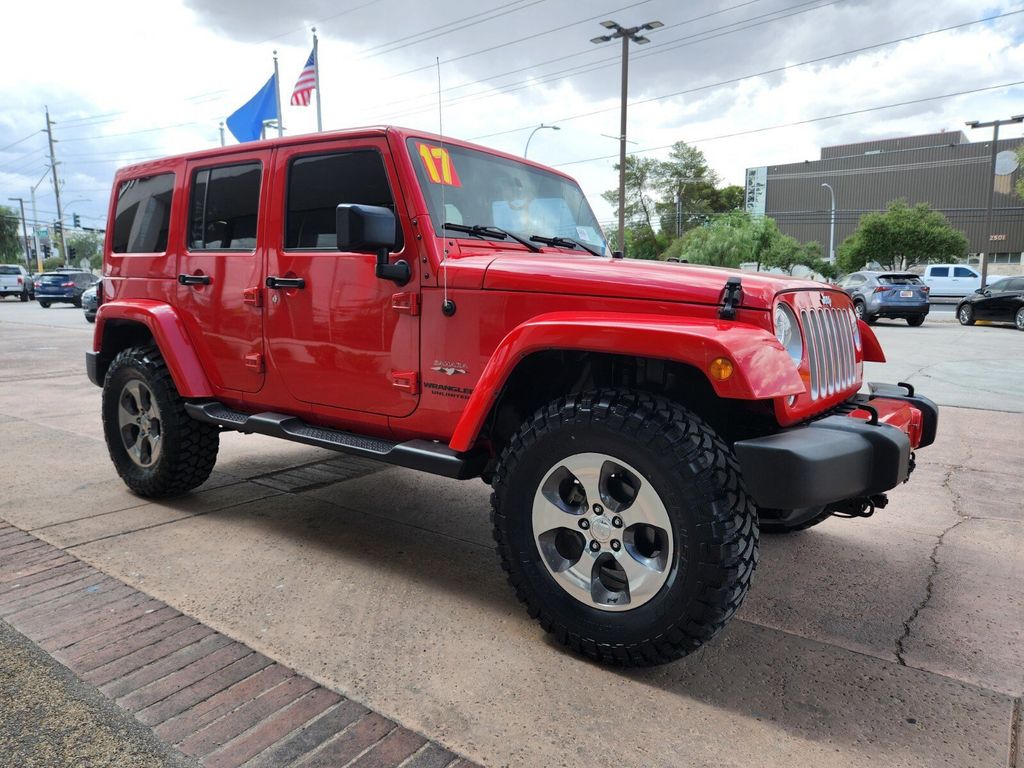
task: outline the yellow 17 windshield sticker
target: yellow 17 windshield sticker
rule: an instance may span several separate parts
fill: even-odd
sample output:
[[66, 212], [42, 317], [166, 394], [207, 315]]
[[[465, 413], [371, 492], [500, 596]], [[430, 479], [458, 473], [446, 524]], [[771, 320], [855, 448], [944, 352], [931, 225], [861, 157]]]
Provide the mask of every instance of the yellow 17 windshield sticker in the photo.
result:
[[429, 179], [432, 183], [460, 187], [461, 183], [450, 156], [448, 152], [444, 147], [434, 146], [422, 143], [417, 143], [418, 151]]

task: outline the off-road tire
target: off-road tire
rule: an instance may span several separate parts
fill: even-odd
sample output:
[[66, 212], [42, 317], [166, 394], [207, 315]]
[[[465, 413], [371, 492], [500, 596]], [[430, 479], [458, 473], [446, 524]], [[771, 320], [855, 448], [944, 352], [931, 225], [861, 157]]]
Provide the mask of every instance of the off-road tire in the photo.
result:
[[[724, 628], [746, 596], [758, 558], [758, 531], [756, 509], [743, 484], [738, 465], [729, 447], [696, 415], [667, 399], [633, 391], [601, 390], [557, 399], [536, 412], [511, 439], [502, 453], [493, 477], [492, 520], [499, 558], [511, 584], [528, 611], [558, 642], [592, 659], [621, 666], [646, 666], [670, 662], [695, 651]], [[630, 610], [608, 611], [582, 603], [558, 585], [546, 568], [533, 534], [532, 512], [535, 494], [544, 474], [571, 455], [593, 451], [605, 453], [636, 468], [659, 496], [671, 520], [673, 551], [666, 582], [652, 598]]]
[[[199, 486], [207, 480], [215, 465], [219, 444], [218, 427], [201, 423], [188, 416], [165, 362], [155, 346], [125, 348], [111, 363], [105, 377], [102, 396], [102, 414], [104, 433], [110, 456], [119, 474], [130, 490], [143, 497], [163, 497], [183, 494]], [[140, 379], [151, 391], [160, 413], [161, 451], [159, 458], [149, 467], [138, 466], [130, 457], [120, 435], [118, 419], [118, 403], [125, 385], [133, 379]]]
[[964, 326], [971, 326], [975, 324], [976, 320], [973, 308], [968, 304], [963, 304], [957, 308], [957, 319], [960, 324]]
[[823, 506], [818, 514], [800, 523], [795, 524], [788, 524], [772, 518], [766, 515], [759, 516], [759, 528], [761, 533], [775, 535], [795, 533], [806, 530], [823, 522], [831, 517], [831, 512], [826, 511]]
[[925, 321], [925, 316], [921, 316], [907, 317], [906, 321], [909, 327], [920, 327]]

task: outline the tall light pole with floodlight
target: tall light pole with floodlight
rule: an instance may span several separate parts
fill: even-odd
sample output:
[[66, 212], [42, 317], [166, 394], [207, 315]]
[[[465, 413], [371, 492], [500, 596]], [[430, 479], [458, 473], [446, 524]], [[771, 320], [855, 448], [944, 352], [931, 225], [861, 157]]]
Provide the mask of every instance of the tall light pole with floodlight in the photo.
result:
[[531, 131], [526, 143], [524, 150], [524, 158], [528, 157], [528, 148], [533, 137], [540, 129], [551, 129], [556, 131], [560, 130], [560, 127], [556, 125], [547, 125], [542, 123]]
[[987, 201], [984, 251], [981, 255], [980, 262], [981, 273], [980, 288], [984, 290], [987, 283], [987, 276], [988, 258], [992, 240], [992, 221], [996, 174], [997, 148], [1000, 126], [1010, 124], [1024, 122], [1024, 115], [1015, 115], [1008, 119], [989, 121], [990, 122], [970, 121], [965, 124], [972, 129], [993, 127], [993, 134], [991, 156], [990, 178]]
[[829, 190], [831, 197], [830, 231], [829, 240], [829, 261], [835, 264], [835, 251], [834, 247], [836, 214], [836, 202], [835, 193], [831, 185], [827, 183], [822, 183], [821, 186]]
[[626, 28], [614, 21], [607, 20], [600, 22], [602, 26], [609, 30], [608, 34], [592, 38], [590, 42], [598, 44], [617, 39], [622, 39], [621, 105], [620, 124], [619, 191], [618, 232], [618, 245], [620, 251], [624, 251], [625, 223], [624, 219], [627, 121], [628, 71], [629, 41], [645, 45], [651, 41], [640, 33], [665, 26], [659, 21], [652, 21], [638, 26]]

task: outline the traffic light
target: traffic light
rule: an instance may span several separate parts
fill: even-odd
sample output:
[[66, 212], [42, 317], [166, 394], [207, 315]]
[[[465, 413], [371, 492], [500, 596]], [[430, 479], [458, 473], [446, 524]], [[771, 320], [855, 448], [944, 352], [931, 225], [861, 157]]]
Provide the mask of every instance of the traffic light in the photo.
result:
[[42, 246], [43, 253], [45, 258], [49, 258], [51, 254], [51, 248], [49, 244], [43, 242]]
[[73, 215], [73, 225], [76, 229], [81, 227], [79, 226], [81, 226], [79, 214], [75, 213]]
[[68, 246], [69, 261], [70, 259], [72, 262], [76, 255], [76, 248], [73, 246]]

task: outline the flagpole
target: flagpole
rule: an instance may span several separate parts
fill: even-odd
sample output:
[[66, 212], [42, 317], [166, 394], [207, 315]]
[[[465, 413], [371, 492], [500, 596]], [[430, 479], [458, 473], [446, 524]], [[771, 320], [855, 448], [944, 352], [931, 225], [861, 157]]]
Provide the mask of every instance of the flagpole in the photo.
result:
[[322, 133], [321, 100], [321, 94], [319, 76], [318, 39], [316, 33], [316, 27], [312, 27], [313, 39], [313, 49], [314, 71], [316, 98], [317, 122], [317, 131]]
[[277, 120], [278, 136], [283, 138], [283, 118], [281, 105], [279, 72], [278, 63], [277, 52], [275, 49], [273, 52], [274, 67], [275, 89], [278, 115]]

